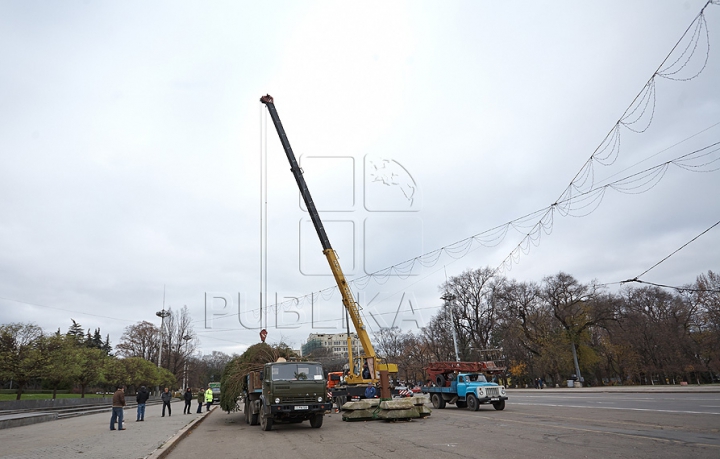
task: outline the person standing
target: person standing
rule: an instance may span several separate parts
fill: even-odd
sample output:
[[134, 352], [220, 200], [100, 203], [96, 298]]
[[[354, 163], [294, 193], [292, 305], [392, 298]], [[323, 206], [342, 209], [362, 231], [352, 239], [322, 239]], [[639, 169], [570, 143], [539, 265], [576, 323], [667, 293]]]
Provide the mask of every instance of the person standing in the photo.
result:
[[191, 414], [191, 404], [193, 396], [192, 393], [191, 388], [188, 387], [184, 395], [185, 405], [184, 410], [184, 414]]
[[364, 363], [362, 373], [362, 378], [365, 379], [369, 379], [371, 378], [371, 374], [367, 363], [368, 362]]
[[123, 411], [126, 404], [124, 394], [124, 386], [118, 386], [116, 391], [113, 396], [112, 401], [112, 413], [110, 423], [110, 430], [116, 430], [115, 427], [116, 420], [118, 425], [118, 430], [126, 430], [123, 426], [123, 417], [124, 413]]
[[205, 392], [200, 388], [198, 391], [197, 399], [198, 403], [198, 407], [196, 413], [200, 413], [202, 412], [202, 408], [205, 398]]
[[172, 395], [167, 387], [166, 388], [165, 386], [164, 391], [161, 395], [161, 399], [163, 403], [162, 414], [161, 418], [165, 416], [165, 412], [166, 406], [168, 411], [168, 416], [171, 416], [171, 406], [170, 404], [172, 399]]
[[366, 399], [375, 398], [377, 392], [375, 387], [372, 383], [368, 383], [368, 385], [365, 391], [365, 395]]
[[213, 394], [212, 389], [208, 384], [208, 387], [205, 393], [206, 411], [209, 411], [209, 409], [213, 402]]
[[145, 386], [141, 386], [136, 396], [137, 406], [137, 417], [136, 422], [140, 421], [144, 421], [144, 417], [146, 405], [146, 403], [149, 398], [149, 393]]

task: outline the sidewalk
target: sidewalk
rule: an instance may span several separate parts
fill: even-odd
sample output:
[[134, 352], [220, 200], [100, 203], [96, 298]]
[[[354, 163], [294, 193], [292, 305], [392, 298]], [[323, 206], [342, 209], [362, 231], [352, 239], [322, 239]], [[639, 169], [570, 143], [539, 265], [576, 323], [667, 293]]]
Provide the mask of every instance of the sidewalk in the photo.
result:
[[158, 450], [170, 440], [175, 441], [178, 434], [187, 435], [196, 424], [220, 408], [212, 406], [210, 412], [203, 410], [202, 414], [196, 414], [197, 402], [192, 404], [192, 415], [183, 415], [184, 402], [176, 402], [171, 404], [173, 415], [161, 417], [162, 405], [153, 405], [146, 407], [145, 422], [136, 422], [136, 412], [135, 408], [125, 410], [125, 431], [109, 431], [109, 425], [111, 413], [107, 412], [0, 430], [0, 457], [11, 459], [74, 459], [78, 457], [117, 459], [133, 459], [146, 458], [154, 453], [153, 457], [159, 457]]

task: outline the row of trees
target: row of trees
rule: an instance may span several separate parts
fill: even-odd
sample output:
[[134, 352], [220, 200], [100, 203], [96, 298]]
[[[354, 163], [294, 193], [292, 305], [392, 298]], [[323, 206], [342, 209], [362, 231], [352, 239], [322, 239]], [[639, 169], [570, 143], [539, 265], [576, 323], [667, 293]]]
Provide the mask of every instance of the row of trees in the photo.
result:
[[86, 391], [92, 388], [111, 390], [118, 384], [129, 386], [131, 391], [140, 385], [178, 388], [183, 384], [188, 387], [205, 387], [209, 381], [219, 381], [225, 365], [233, 357], [220, 352], [199, 356], [194, 356], [198, 343], [187, 306], [176, 312], [169, 310], [169, 314], [163, 321], [163, 329], [145, 321], [126, 327], [113, 356], [109, 335], [103, 340], [99, 328], [92, 333], [74, 320], [66, 333], [47, 334], [36, 324], [16, 323], [0, 325], [0, 382], [16, 390], [18, 400], [28, 387], [52, 389], [54, 399], [59, 389], [74, 389], [84, 397]]
[[[654, 286], [624, 287], [617, 293], [611, 293], [598, 284], [582, 284], [570, 275], [562, 273], [544, 278], [540, 283], [515, 281], [494, 274], [490, 268], [467, 271], [449, 280], [440, 287], [450, 300], [419, 334], [403, 333], [397, 329], [381, 330], [375, 337], [378, 354], [400, 363], [401, 375], [410, 380], [423, 380], [423, 369], [433, 360], [455, 360], [452, 330], [456, 329], [460, 360], [501, 359], [515, 384], [523, 384], [540, 377], [552, 384], [561, 383], [578, 371], [591, 384], [663, 384], [684, 381], [695, 383], [715, 381], [720, 373], [720, 276], [712, 272], [698, 276], [695, 283], [679, 289], [667, 289]], [[502, 349], [502, 355], [488, 355], [491, 349]]]
[[155, 363], [168, 370], [176, 377], [177, 382], [170, 387], [178, 387], [183, 384], [188, 387], [206, 387], [208, 382], [219, 381], [225, 365], [233, 358], [229, 355], [221, 352], [214, 351], [206, 355], [196, 356], [199, 341], [192, 325], [192, 320], [188, 308], [185, 306], [177, 311], [168, 308], [168, 314], [162, 322], [162, 329], [151, 322], [145, 321], [126, 327], [119, 343], [116, 347], [116, 351], [119, 356], [126, 358], [136, 357]]
[[[66, 334], [57, 333], [46, 335], [40, 327], [34, 324], [13, 323], [0, 325], [0, 380], [7, 381], [16, 388], [16, 399], [20, 399], [25, 388], [32, 383], [51, 389], [55, 398], [59, 389], [78, 386], [82, 398], [89, 387], [100, 387], [108, 391], [118, 384], [129, 385], [166, 385], [174, 381], [174, 376], [167, 370], [158, 368], [150, 362], [140, 358], [118, 359], [110, 354], [109, 337], [104, 341], [95, 339], [90, 333], [86, 336], [79, 325], [73, 320], [73, 325]], [[95, 335], [99, 336], [99, 328]]]

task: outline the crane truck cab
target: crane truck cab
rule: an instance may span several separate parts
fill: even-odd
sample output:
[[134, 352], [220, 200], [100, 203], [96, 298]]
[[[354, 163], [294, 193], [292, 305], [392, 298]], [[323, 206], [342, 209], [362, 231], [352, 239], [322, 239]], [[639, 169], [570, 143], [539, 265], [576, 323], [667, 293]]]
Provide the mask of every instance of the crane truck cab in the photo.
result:
[[343, 374], [342, 370], [337, 372], [330, 372], [328, 373], [327, 382], [327, 389], [330, 390], [332, 389], [339, 384], [341, 384], [343, 380]]

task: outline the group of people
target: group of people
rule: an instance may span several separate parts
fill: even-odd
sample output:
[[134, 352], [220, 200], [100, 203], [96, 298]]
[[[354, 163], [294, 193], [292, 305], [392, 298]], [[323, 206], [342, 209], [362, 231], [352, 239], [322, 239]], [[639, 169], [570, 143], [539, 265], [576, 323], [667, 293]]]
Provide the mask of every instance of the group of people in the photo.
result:
[[[118, 386], [116, 391], [113, 395], [112, 402], [112, 412], [110, 424], [110, 430], [116, 430], [115, 425], [117, 423], [117, 430], [126, 430], [123, 425], [124, 409], [126, 405], [124, 392], [125, 390], [124, 386]], [[137, 409], [137, 417], [136, 422], [144, 422], [146, 404], [149, 398], [150, 394], [145, 386], [141, 386], [136, 395]], [[207, 390], [199, 390], [197, 396], [198, 405], [196, 413], [201, 413], [204, 403], [206, 406], [206, 411], [209, 411], [213, 401], [213, 393], [212, 389], [209, 385]], [[161, 394], [161, 400], [163, 405], [161, 418], [165, 416], [165, 412], [167, 407], [168, 416], [171, 416], [171, 406], [172, 394], [166, 386]], [[193, 397], [192, 388], [187, 388], [183, 398], [185, 402], [184, 414], [191, 414], [191, 406]]]

